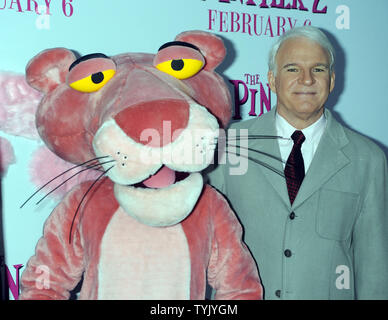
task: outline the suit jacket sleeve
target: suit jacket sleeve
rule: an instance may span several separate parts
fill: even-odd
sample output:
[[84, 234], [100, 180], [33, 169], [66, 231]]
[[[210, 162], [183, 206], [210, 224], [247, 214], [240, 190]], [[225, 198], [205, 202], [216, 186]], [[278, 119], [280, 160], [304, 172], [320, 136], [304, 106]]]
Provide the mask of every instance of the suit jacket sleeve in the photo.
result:
[[353, 237], [354, 245], [355, 287], [356, 299], [388, 299], [388, 180], [387, 161], [382, 151], [371, 165], [369, 184], [362, 206], [361, 212], [355, 226]]

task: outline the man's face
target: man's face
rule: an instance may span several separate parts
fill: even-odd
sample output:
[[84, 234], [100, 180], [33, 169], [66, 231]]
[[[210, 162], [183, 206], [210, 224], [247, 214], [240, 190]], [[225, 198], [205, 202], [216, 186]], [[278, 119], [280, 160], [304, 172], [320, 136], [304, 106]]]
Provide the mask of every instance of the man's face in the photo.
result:
[[305, 38], [299, 37], [286, 40], [281, 46], [278, 51], [276, 59], [277, 65], [277, 72], [276, 77], [270, 70], [268, 77], [271, 90], [277, 95], [277, 111], [282, 116], [291, 124], [298, 129], [302, 129], [317, 121], [322, 114], [324, 109], [324, 104], [334, 87], [335, 74], [329, 70], [329, 57], [326, 51], [317, 43]]

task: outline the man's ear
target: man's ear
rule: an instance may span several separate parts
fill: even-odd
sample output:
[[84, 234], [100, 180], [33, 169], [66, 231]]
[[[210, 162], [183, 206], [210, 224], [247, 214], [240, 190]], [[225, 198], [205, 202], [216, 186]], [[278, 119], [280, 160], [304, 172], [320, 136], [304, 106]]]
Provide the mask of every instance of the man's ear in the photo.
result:
[[74, 53], [67, 49], [63, 48], [56, 48], [43, 51], [30, 60], [26, 68], [26, 80], [30, 86], [44, 93], [54, 90], [59, 84], [65, 82], [69, 67], [76, 59]]
[[275, 93], [276, 95], [276, 81], [275, 76], [273, 72], [274, 71], [269, 71], [267, 75], [269, 84], [271, 91]]
[[334, 69], [331, 73], [330, 78], [330, 87], [329, 92], [331, 93], [333, 90], [335, 86], [335, 72]]
[[190, 43], [198, 47], [204, 56], [206, 60], [206, 64], [204, 69], [210, 71], [215, 69], [224, 59], [226, 55], [226, 49], [223, 40], [217, 36], [211, 33], [203, 31], [188, 31], [180, 34], [176, 37], [175, 41], [182, 41]]

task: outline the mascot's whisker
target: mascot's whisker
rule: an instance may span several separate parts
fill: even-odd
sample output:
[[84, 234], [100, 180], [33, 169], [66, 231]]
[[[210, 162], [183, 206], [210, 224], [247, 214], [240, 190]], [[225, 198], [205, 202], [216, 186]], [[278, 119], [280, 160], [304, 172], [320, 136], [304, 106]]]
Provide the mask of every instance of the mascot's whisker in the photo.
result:
[[[274, 159], [283, 163], [288, 166], [290, 164], [287, 164], [284, 160], [279, 157], [273, 155], [259, 150], [234, 144], [226, 143], [226, 146], [239, 148], [250, 151], [258, 153], [263, 155]], [[232, 154], [237, 156], [239, 155], [237, 152], [229, 150], [225, 150], [230, 154]], [[210, 146], [214, 146], [217, 144], [210, 144]]]
[[106, 170], [101, 173], [89, 187], [81, 199], [81, 200], [78, 205], [73, 217], [69, 233], [69, 244], [71, 244], [71, 239], [72, 231], [76, 217], [82, 204], [85, 199], [87, 195], [99, 180], [109, 171], [115, 166], [113, 165]]
[[[80, 167], [97, 160], [109, 157], [110, 156], [100, 156], [102, 157], [97, 157], [89, 160], [77, 165], [73, 166], [61, 173], [56, 176], [47, 182], [33, 193], [20, 207], [20, 209], [24, 207], [25, 204], [29, 201], [40, 191], [48, 185], [68, 172], [75, 169]], [[102, 165], [99, 163], [96, 165], [89, 166], [85, 169], [91, 169], [99, 165]], [[75, 176], [81, 172], [85, 170], [81, 171], [74, 175]]]
[[[218, 141], [225, 144], [224, 146], [230, 147], [234, 147], [254, 152], [263, 155], [281, 162], [287, 166], [290, 166], [284, 160], [277, 156], [255, 149], [231, 143], [228, 142], [233, 142], [245, 140], [266, 139], [283, 139], [287, 140], [291, 139], [280, 136], [268, 135], [244, 135], [246, 136], [241, 135], [241, 136], [232, 137], [228, 136], [223, 136], [218, 137]], [[263, 166], [276, 173], [285, 178], [284, 172], [275, 168], [268, 164], [264, 162], [254, 158], [240, 154], [235, 151], [230, 150], [230, 148], [225, 148], [225, 152], [232, 155], [236, 156], [240, 156], [258, 164]]]
[[226, 153], [229, 154], [236, 156], [240, 156], [258, 164], [278, 174], [283, 177], [285, 177], [284, 172], [275, 168], [264, 162], [254, 158], [240, 154], [238, 154], [229, 150], [225, 150]]
[[[77, 172], [65, 180], [56, 187], [49, 192], [37, 202], [36, 201], [36, 205], [37, 205], [41, 202], [48, 196], [59, 188], [67, 182], [84, 171], [92, 169], [96, 167], [100, 167], [101, 165], [117, 161], [115, 160], [111, 160], [104, 162], [95, 164], [87, 167]], [[105, 173], [106, 171], [102, 172]]]
[[221, 136], [217, 139], [220, 140], [224, 140], [231, 141], [243, 139], [251, 140], [260, 139], [283, 139], [288, 140], [291, 138], [286, 138], [281, 136], [263, 135], [249, 135], [247, 136], [237, 136], [229, 137], [231, 136], [221, 137]]
[[[238, 148], [246, 150], [255, 152], [266, 156], [279, 161], [283, 163], [287, 163], [279, 157], [273, 155], [262, 151], [251, 148], [238, 145], [230, 144], [228, 143], [225, 145]], [[237, 153], [236, 154], [237, 156]]]

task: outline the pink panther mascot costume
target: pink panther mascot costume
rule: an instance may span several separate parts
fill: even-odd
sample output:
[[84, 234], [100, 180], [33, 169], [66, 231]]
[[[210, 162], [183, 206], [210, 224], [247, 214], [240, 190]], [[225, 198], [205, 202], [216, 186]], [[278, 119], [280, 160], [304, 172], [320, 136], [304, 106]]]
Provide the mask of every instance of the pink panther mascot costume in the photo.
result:
[[[73, 188], [57, 206], [46, 221], [42, 238], [38, 241], [35, 254], [28, 262], [21, 281], [22, 286], [21, 299], [69, 299], [70, 291], [84, 278], [78, 299], [204, 299], [207, 281], [215, 291], [215, 299], [261, 299], [263, 292], [256, 265], [242, 239], [242, 228], [224, 198], [213, 188], [204, 184], [201, 172], [212, 162], [220, 126], [225, 127], [230, 120], [231, 110], [230, 96], [223, 80], [214, 70], [224, 59], [226, 52], [222, 39], [200, 30], [180, 33], [174, 41], [164, 44], [156, 54], [127, 53], [111, 57], [100, 54], [90, 54], [77, 59], [72, 51], [62, 48], [45, 50], [32, 59], [26, 69], [27, 80], [30, 85], [44, 94], [36, 114], [37, 130], [49, 149], [64, 160], [101, 173], [96, 180], [84, 182]], [[49, 279], [44, 285], [37, 283], [44, 269]]]

